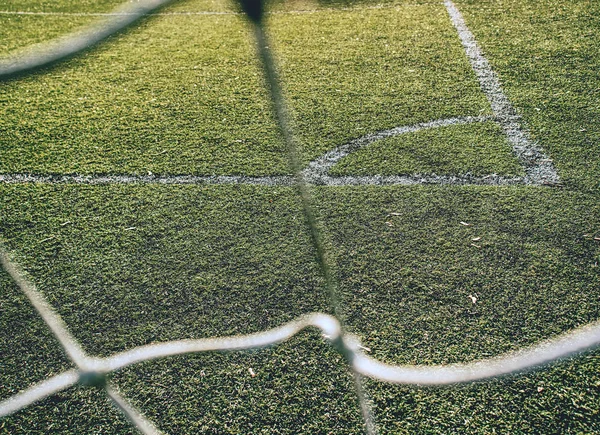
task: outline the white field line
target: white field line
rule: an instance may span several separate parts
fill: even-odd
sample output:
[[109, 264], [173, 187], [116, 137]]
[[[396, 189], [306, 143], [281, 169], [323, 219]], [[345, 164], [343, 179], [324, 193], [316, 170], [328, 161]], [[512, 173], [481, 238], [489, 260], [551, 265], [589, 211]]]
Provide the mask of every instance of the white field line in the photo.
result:
[[474, 36], [467, 26], [461, 13], [451, 0], [445, 0], [444, 4], [457, 31], [467, 56], [478, 79], [482, 90], [490, 102], [492, 110], [512, 146], [514, 153], [525, 168], [526, 173], [525, 184], [557, 184], [560, 180], [552, 161], [537, 144], [531, 141], [527, 132], [523, 129], [521, 119], [502, 90], [498, 77], [491, 67], [477, 43]]
[[204, 185], [217, 184], [221, 185], [234, 184], [242, 184], [272, 186], [292, 186], [296, 183], [292, 176], [269, 176], [263, 177], [241, 176], [198, 176], [182, 175], [170, 176], [148, 175], [137, 176], [131, 175], [48, 175], [22, 174], [0, 174], [0, 183], [8, 184], [27, 183], [54, 184], [71, 184], [94, 185], [119, 184], [156, 184], [179, 185]]
[[455, 175], [418, 174], [386, 176], [381, 175], [361, 176], [329, 176], [329, 170], [345, 157], [356, 151], [382, 139], [429, 129], [458, 125], [463, 125], [491, 120], [491, 117], [462, 117], [456, 118], [443, 119], [407, 126], [402, 126], [366, 135], [349, 142], [328, 152], [311, 162], [303, 172], [304, 178], [313, 185], [328, 185], [332, 186], [349, 185], [413, 185], [417, 184], [492, 185], [524, 184], [524, 177], [503, 177], [493, 174], [487, 176]]
[[485, 117], [464, 117], [462, 118], [452, 118], [439, 120], [407, 126], [402, 126], [366, 135], [351, 141], [326, 153], [309, 164], [307, 168], [304, 172], [304, 176], [310, 179], [316, 177], [327, 174], [329, 170], [343, 158], [356, 151], [382, 139], [423, 130], [454, 125], [459, 125], [485, 121], [489, 119]]
[[516, 177], [512, 178], [495, 175], [490, 175], [481, 177], [477, 176], [464, 175], [458, 176], [449, 176], [432, 174], [422, 175], [395, 176], [384, 176], [380, 175], [366, 176], [338, 176], [334, 177], [325, 175], [310, 181], [312, 185], [334, 186], [384, 186], [401, 185], [405, 186], [418, 185], [493, 185], [497, 186], [504, 185], [524, 185], [524, 177]]

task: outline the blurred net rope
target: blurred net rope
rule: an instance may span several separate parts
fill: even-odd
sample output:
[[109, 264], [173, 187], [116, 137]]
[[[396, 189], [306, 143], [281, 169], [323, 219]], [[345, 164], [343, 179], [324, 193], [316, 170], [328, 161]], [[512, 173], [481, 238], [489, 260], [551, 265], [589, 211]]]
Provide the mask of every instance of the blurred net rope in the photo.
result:
[[[240, 0], [242, 8], [253, 28], [256, 44], [280, 133], [285, 142], [290, 165], [321, 273], [325, 280], [333, 315], [312, 312], [275, 328], [247, 335], [190, 340], [186, 339], [140, 346], [102, 359], [87, 355], [62, 320], [16, 262], [12, 260], [7, 250], [0, 246], [0, 260], [4, 268], [27, 297], [76, 367], [38, 383], [0, 403], [0, 417], [6, 417], [46, 397], [75, 385], [102, 388], [113, 403], [139, 431], [145, 434], [160, 434], [158, 427], [117, 392], [108, 379], [111, 373], [137, 363], [171, 356], [201, 352], [255, 349], [283, 342], [308, 327], [318, 328], [324, 337], [345, 359], [353, 375], [366, 433], [376, 434], [375, 422], [370, 410], [369, 403], [362, 389], [362, 376], [390, 383], [421, 385], [437, 385], [462, 383], [486, 379], [531, 369], [592, 348], [600, 344], [600, 322], [595, 322], [562, 335], [518, 351], [473, 363], [425, 366], [417, 365], [392, 365], [378, 361], [365, 354], [358, 338], [347, 332], [342, 321], [337, 287], [314, 215], [311, 192], [303, 175], [299, 157], [299, 147], [290, 126], [288, 113], [263, 22], [264, 13], [262, 0]], [[0, 81], [28, 74], [86, 50], [115, 33], [123, 30], [139, 19], [177, 0], [142, 0], [119, 8], [98, 24], [82, 31], [0, 61]], [[457, 10], [451, 0], [445, 0], [446, 6]]]

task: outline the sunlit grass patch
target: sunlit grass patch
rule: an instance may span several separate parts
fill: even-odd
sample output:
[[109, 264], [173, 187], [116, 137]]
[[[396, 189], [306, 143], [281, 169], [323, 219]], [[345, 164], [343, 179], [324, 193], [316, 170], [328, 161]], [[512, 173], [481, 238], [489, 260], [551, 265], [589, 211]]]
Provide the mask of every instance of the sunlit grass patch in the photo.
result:
[[502, 81], [506, 94], [523, 116], [524, 122], [534, 139], [540, 143], [553, 160], [563, 181], [577, 188], [597, 192], [599, 187], [600, 171], [600, 123], [600, 78], [597, 73], [600, 68], [600, 34], [597, 30], [600, 26], [600, 3], [581, 0], [563, 3], [554, 0], [501, 2], [462, 1], [458, 2], [466, 20]]
[[505, 176], [523, 176], [523, 170], [515, 156], [511, 154], [511, 148], [503, 132], [498, 125], [492, 122], [487, 123], [451, 126], [420, 131], [383, 139], [372, 144], [342, 159], [331, 171], [332, 175], [394, 175], [417, 174], [456, 175], [469, 174], [479, 176], [494, 174]]
[[48, 16], [18, 15], [0, 15], [0, 58], [17, 53], [22, 49], [63, 36], [67, 34], [81, 29], [97, 20], [97, 17], [84, 17], [78, 16], [74, 17]]
[[[0, 173], [107, 174], [279, 175], [289, 172], [257, 64], [247, 25], [237, 15], [163, 15], [148, 18], [138, 27], [73, 60], [43, 72], [2, 86], [1, 97], [6, 115], [0, 121], [0, 144], [4, 151], [0, 157]], [[490, 109], [442, 7], [426, 5], [401, 8], [341, 11], [327, 10], [312, 14], [277, 14], [269, 17], [270, 28], [306, 163], [351, 138], [391, 127], [446, 117], [486, 114]]]

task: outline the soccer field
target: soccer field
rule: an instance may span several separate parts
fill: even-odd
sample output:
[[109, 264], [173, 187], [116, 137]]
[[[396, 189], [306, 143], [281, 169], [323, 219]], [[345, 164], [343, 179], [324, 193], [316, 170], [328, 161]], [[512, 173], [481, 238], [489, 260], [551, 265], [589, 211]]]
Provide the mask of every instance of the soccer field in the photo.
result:
[[[236, 5], [218, 0], [188, 0], [162, 8], [80, 55], [39, 71], [0, 82], [0, 243], [58, 314], [87, 355], [105, 357], [151, 343], [256, 333], [315, 312], [335, 315], [346, 331], [359, 337], [362, 353], [388, 364], [436, 365], [476, 361], [511, 352], [600, 320], [600, 34], [600, 3], [589, 1], [442, 1], [276, 2], [268, 7], [266, 25], [300, 150], [299, 159], [312, 194], [316, 221], [337, 287], [327, 289], [265, 85], [250, 26]], [[463, 385], [433, 387], [397, 385], [360, 376], [356, 382], [342, 355], [311, 327], [278, 344], [255, 350], [188, 354], [131, 365], [110, 375], [110, 385], [164, 433], [250, 433], [354, 434], [365, 432], [357, 391], [359, 383], [377, 434], [600, 433], [600, 352], [589, 351], [532, 372]], [[10, 276], [0, 271], [0, 401], [75, 366]], [[0, 420], [0, 433], [137, 433], [100, 388], [69, 387]], [[0, 0], [0, 54], [8, 56], [108, 18], [120, 1]]]

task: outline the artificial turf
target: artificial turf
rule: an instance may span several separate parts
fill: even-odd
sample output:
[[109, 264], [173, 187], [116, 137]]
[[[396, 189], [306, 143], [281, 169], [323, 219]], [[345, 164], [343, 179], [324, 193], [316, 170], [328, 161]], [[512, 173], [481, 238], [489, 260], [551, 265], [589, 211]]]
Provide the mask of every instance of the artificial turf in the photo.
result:
[[114, 8], [122, 3], [118, 0], [62, 0], [58, 1], [46, 0], [19, 0], [15, 1], [9, 0], [0, 0], [0, 11], [15, 12], [36, 13], [102, 13], [109, 12]]
[[[598, 203], [598, 53], [599, 5], [584, 0], [563, 4], [555, 1], [465, 2], [456, 2], [529, 131], [553, 159], [563, 182], [562, 187], [400, 186], [315, 187], [317, 216], [339, 281], [342, 319], [376, 358], [392, 363], [434, 364], [476, 360], [525, 346], [599, 318], [600, 207]], [[91, 354], [104, 355], [154, 341], [260, 331], [312, 311], [331, 312], [294, 189], [262, 186], [97, 186], [16, 184], [0, 186], [0, 237]], [[270, 175], [288, 171], [244, 22], [237, 15], [193, 16], [155, 16], [85, 55], [32, 76], [1, 84], [0, 173], [125, 173]], [[306, 163], [347, 140], [382, 129], [456, 116], [489, 115], [489, 109], [441, 3], [359, 3], [277, 4], [277, 10], [324, 9], [320, 12], [272, 14], [268, 19]], [[112, 376], [119, 389], [167, 433], [360, 433], [362, 424], [352, 383], [341, 357], [310, 330], [283, 344], [255, 352], [184, 356], [131, 367]], [[457, 387], [431, 388], [397, 386], [371, 381], [365, 383], [380, 433], [599, 433], [600, 378], [597, 350], [531, 374]], [[493, 124], [475, 124], [401, 136], [374, 144], [342, 161], [336, 170], [352, 173], [469, 172], [517, 174], [520, 170]], [[32, 308], [4, 273], [0, 275], [1, 399], [71, 366]], [[70, 389], [0, 421], [0, 433], [134, 433], [126, 420], [95, 390]], [[20, 22], [30, 43], [45, 37], [39, 23], [47, 23], [49, 36], [71, 30], [77, 19], [31, 17]], [[0, 9], [79, 11], [109, 9], [109, 2], [92, 6], [74, 2], [43, 2], [1, 3]], [[207, 10], [208, 3], [182, 2], [164, 11]], [[480, 140], [487, 152], [462, 154], [465, 146]], [[436, 150], [407, 161], [417, 145]], [[20, 44], [15, 36], [4, 43], [5, 52]], [[219, 4], [214, 11], [236, 11], [232, 5]]]
[[37, 44], [62, 36], [66, 33], [75, 31], [95, 21], [93, 17], [73, 17], [66, 21], [64, 17], [46, 16], [44, 17], [28, 15], [2, 16], [2, 27], [0, 27], [0, 53], [13, 53], [18, 51], [18, 49], [31, 46]]

